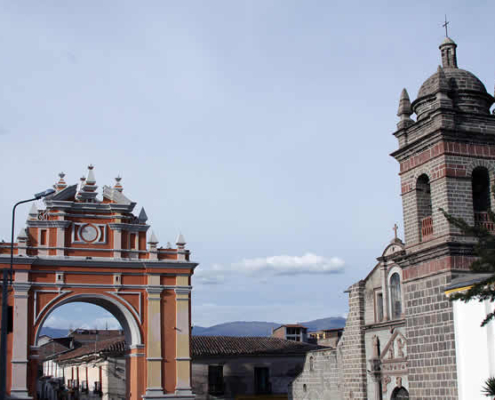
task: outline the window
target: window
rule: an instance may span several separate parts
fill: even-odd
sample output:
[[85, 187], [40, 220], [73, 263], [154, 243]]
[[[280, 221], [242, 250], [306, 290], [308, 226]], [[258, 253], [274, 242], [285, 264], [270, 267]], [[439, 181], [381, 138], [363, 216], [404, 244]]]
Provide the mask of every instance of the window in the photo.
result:
[[375, 297], [375, 321], [378, 322], [382, 322], [384, 318], [383, 311], [383, 293], [381, 292], [376, 292]]
[[269, 394], [271, 391], [271, 387], [269, 379], [269, 368], [265, 367], [255, 367], [254, 371], [255, 373], [255, 394]]
[[421, 236], [420, 236], [423, 241], [431, 238], [433, 234], [432, 206], [431, 201], [431, 196], [430, 183], [429, 179], [427, 175], [423, 174], [418, 178], [416, 186], [417, 206], [418, 210], [418, 214]]
[[400, 277], [397, 272], [393, 273], [390, 279], [390, 288], [391, 310], [392, 318], [397, 319], [401, 318], [402, 313], [401, 298], [401, 288]]
[[130, 233], [130, 249], [135, 249], [136, 247], [136, 234], [132, 233], [131, 235]]
[[312, 355], [309, 360], [309, 365], [311, 373], [312, 372], [314, 371], [314, 359]]
[[208, 367], [208, 393], [214, 395], [219, 395], [224, 393], [223, 367], [224, 366], [210, 365]]
[[47, 230], [43, 229], [40, 232], [40, 245], [46, 245], [47, 243]]

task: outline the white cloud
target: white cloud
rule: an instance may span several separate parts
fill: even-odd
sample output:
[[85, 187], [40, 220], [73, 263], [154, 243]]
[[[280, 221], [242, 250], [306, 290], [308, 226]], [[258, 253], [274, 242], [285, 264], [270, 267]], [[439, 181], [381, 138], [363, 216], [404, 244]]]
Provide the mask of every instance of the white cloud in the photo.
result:
[[222, 284], [225, 280], [225, 274], [228, 272], [225, 268], [218, 264], [214, 264], [211, 268], [201, 268], [196, 269], [194, 274], [192, 280], [193, 285], [197, 284], [208, 285]]
[[240, 262], [233, 264], [233, 267], [242, 272], [251, 273], [267, 272], [276, 275], [322, 274], [329, 274], [342, 272], [345, 264], [343, 259], [336, 257], [328, 258], [311, 253], [307, 253], [302, 256], [292, 256], [284, 255], [267, 257], [263, 258], [245, 259]]
[[250, 276], [256, 276], [260, 282], [264, 283], [268, 282], [266, 275], [303, 275], [326, 274], [331, 274], [343, 272], [345, 264], [343, 259], [336, 257], [328, 258], [311, 253], [307, 253], [301, 256], [292, 256], [284, 255], [261, 258], [246, 259], [232, 264], [228, 267], [218, 264], [214, 264], [211, 268], [199, 267], [195, 272], [193, 278], [193, 285], [214, 285], [224, 283], [228, 276], [234, 274], [242, 274]]

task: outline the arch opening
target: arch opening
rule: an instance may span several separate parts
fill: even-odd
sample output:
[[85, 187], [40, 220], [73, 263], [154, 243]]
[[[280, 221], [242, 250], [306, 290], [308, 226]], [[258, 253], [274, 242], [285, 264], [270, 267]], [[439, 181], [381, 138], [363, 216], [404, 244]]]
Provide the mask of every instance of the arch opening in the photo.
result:
[[494, 227], [493, 223], [490, 219], [488, 212], [491, 208], [490, 199], [490, 183], [488, 170], [484, 167], [478, 167], [473, 170], [471, 179], [472, 183], [472, 194], [474, 218], [475, 225], [480, 226], [492, 231]]
[[121, 304], [119, 301], [108, 296], [100, 294], [77, 294], [61, 300], [51, 307], [45, 314], [40, 321], [34, 339], [34, 345], [38, 347], [41, 329], [50, 315], [61, 306], [77, 302], [93, 304], [104, 309], [114, 316], [122, 328], [124, 332], [125, 339], [128, 346], [135, 346], [143, 344], [141, 331], [139, 325], [130, 309]]
[[[131, 310], [114, 299], [103, 294], [79, 294], [67, 298], [55, 304], [48, 304], [46, 312], [39, 322], [35, 337], [35, 343], [38, 348], [40, 360], [36, 383], [36, 391], [42, 398], [55, 399], [67, 391], [77, 393], [81, 396], [93, 396], [115, 398], [125, 397], [129, 384], [129, 367], [126, 355], [130, 346], [142, 344], [140, 328]], [[43, 327], [51, 323], [58, 323], [59, 328], [66, 327], [65, 332], [57, 337], [40, 339]], [[89, 307], [81, 303], [94, 305]]]
[[416, 184], [417, 208], [418, 217], [418, 221], [420, 228], [420, 237], [422, 241], [429, 239], [433, 234], [432, 205], [431, 198], [431, 194], [430, 181], [427, 175], [423, 174], [424, 175], [419, 176]]

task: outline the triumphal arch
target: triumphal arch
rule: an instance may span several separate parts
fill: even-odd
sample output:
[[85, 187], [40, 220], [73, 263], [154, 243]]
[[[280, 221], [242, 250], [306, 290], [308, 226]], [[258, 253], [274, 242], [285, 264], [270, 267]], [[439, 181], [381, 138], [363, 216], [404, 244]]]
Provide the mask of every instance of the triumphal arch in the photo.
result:
[[[155, 398], [171, 398], [192, 399], [190, 344], [191, 320], [191, 276], [197, 264], [191, 261], [183, 236], [179, 235], [174, 246], [159, 247], [157, 237], [152, 233], [148, 234], [149, 227], [144, 209], [137, 215], [133, 213], [136, 203], [125, 197], [119, 177], [113, 186], [104, 186], [101, 197], [98, 196], [93, 167], [89, 165], [87, 175], [77, 184], [67, 186], [62, 173], [54, 187], [56, 192], [44, 199], [45, 209], [31, 208], [25, 227], [19, 232], [14, 248], [14, 275], [9, 297], [9, 306], [13, 307], [12, 332], [8, 334], [7, 391], [15, 398], [35, 398], [38, 367], [38, 339], [42, 325], [53, 310], [62, 305], [74, 302], [86, 302], [101, 306], [114, 315], [124, 329], [126, 341], [127, 399]], [[10, 244], [3, 242], [0, 246], [0, 267], [9, 269], [10, 255]]]

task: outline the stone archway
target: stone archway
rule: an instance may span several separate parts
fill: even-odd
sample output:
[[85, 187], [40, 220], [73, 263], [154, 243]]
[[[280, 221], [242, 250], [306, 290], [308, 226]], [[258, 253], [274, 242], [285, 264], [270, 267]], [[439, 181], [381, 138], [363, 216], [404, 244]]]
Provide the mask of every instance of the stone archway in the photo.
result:
[[[33, 205], [26, 222], [26, 228], [21, 229], [14, 247], [14, 277], [8, 302], [13, 308], [13, 332], [8, 334], [7, 377], [7, 392], [17, 398], [36, 398], [36, 382], [38, 367], [38, 340], [42, 324], [53, 310], [62, 305], [78, 301], [92, 303], [103, 307], [116, 317], [124, 329], [127, 345], [127, 399], [166, 398], [193, 399], [191, 383], [190, 332], [191, 322], [190, 309], [191, 277], [197, 264], [190, 261], [190, 251], [186, 250], [184, 236], [178, 235], [175, 247], [169, 243], [160, 248], [155, 234], [147, 235], [149, 227], [144, 209], [137, 215], [132, 212], [136, 204], [125, 196], [119, 177], [113, 187], [104, 186], [101, 200], [97, 198], [97, 189], [93, 166], [88, 166], [88, 175], [75, 185], [66, 185], [62, 172], [55, 186], [56, 192], [44, 199], [47, 208], [39, 211]], [[9, 268], [10, 256], [10, 243], [0, 244], [0, 267]]]

